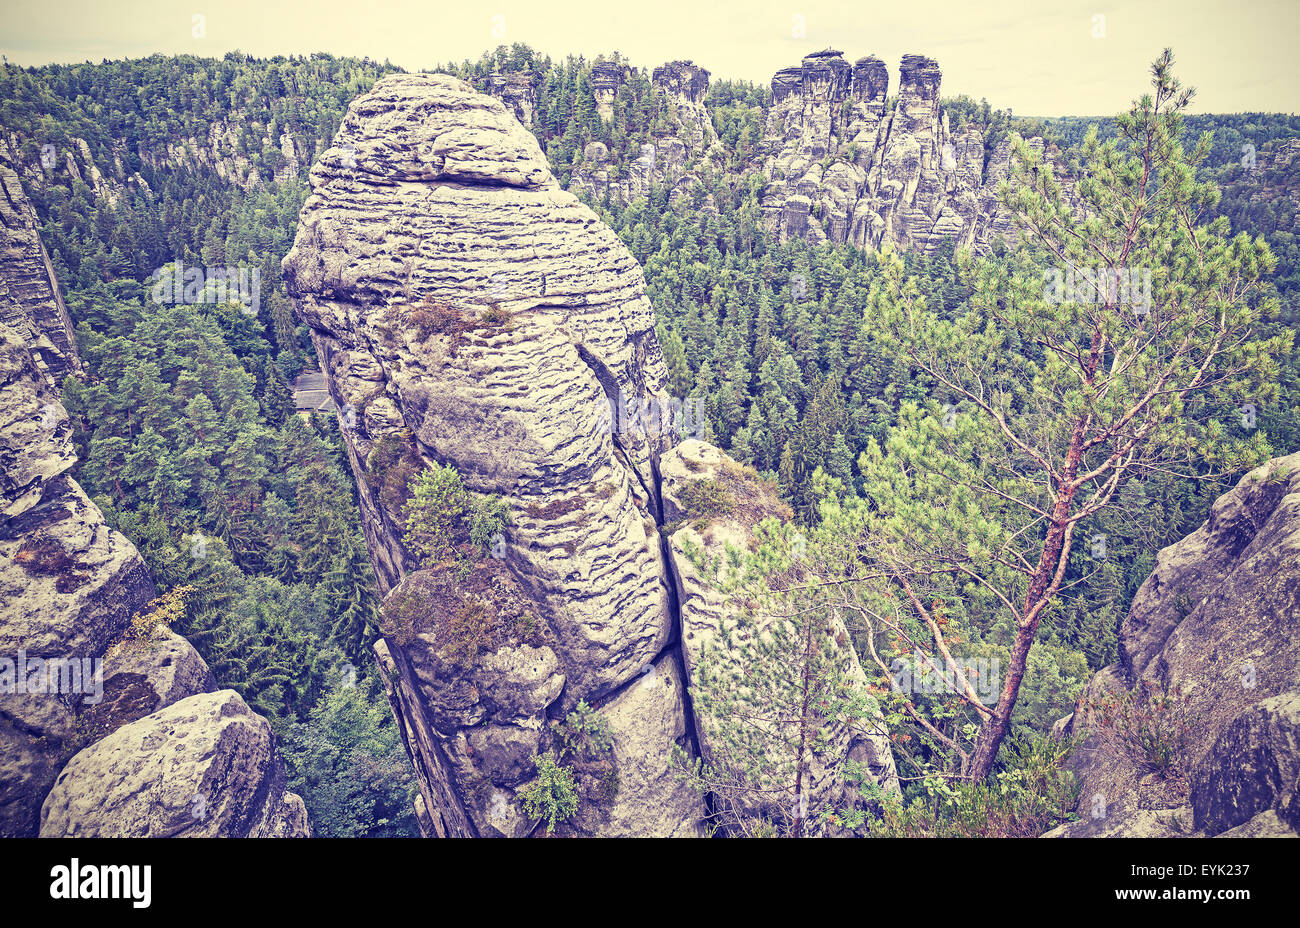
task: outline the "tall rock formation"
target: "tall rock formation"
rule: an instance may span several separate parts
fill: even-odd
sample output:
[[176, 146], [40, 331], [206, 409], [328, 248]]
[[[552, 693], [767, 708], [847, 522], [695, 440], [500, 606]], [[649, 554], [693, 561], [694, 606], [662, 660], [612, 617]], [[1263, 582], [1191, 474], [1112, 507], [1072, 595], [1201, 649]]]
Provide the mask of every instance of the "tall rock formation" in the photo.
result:
[[[1300, 616], [1300, 457], [1299, 453], [1268, 462], [1250, 473], [1214, 504], [1207, 522], [1194, 533], [1161, 551], [1154, 571], [1139, 590], [1121, 629], [1121, 662], [1097, 673], [1072, 716], [1058, 726], [1084, 739], [1069, 761], [1082, 780], [1078, 822], [1059, 827], [1050, 836], [1292, 836], [1300, 831], [1300, 638], [1295, 633]], [[1168, 748], [1170, 764], [1157, 764], [1134, 746], [1138, 733], [1145, 733], [1145, 744]], [[1123, 708], [1141, 724], [1123, 722]]]
[[[1010, 145], [1004, 142], [986, 157], [984, 134], [973, 126], [954, 136], [939, 102], [941, 73], [936, 61], [918, 54], [902, 57], [898, 94], [891, 111], [887, 106], [888, 70], [880, 59], [866, 56], [850, 66], [839, 51], [828, 49], [805, 57], [799, 67], [785, 69], [774, 75], [765, 136], [767, 159], [763, 169], [768, 182], [761, 202], [769, 227], [783, 239], [803, 238], [813, 242], [849, 243], [863, 249], [877, 249], [886, 243], [905, 250], [929, 251], [947, 236], [959, 246], [987, 247], [996, 235], [1014, 237], [1014, 228], [997, 201], [996, 190], [1009, 169]], [[1041, 138], [1029, 141], [1041, 151]]]
[[612, 120], [614, 113], [613, 105], [620, 89], [628, 79], [628, 66], [615, 61], [598, 61], [592, 65], [591, 81], [597, 112], [604, 121]]
[[537, 104], [537, 91], [535, 74], [528, 72], [517, 72], [503, 73], [495, 70], [489, 79], [490, 92], [503, 101], [520, 123], [527, 127], [533, 127]]
[[[682, 655], [677, 591], [663, 541], [659, 463], [672, 438], [655, 411], [668, 409], [664, 366], [640, 269], [613, 232], [554, 179], [536, 142], [497, 101], [444, 74], [387, 77], [351, 106], [333, 146], [314, 168], [294, 247], [284, 262], [285, 278], [312, 335], [335, 401], [355, 413], [344, 439], [358, 480], [366, 539], [384, 592], [385, 639], [375, 649], [421, 789], [419, 809], [427, 833], [448, 836], [528, 834], [535, 825], [522, 814], [519, 795], [536, 776], [532, 756], [559, 744], [565, 717], [581, 703], [594, 707], [610, 730], [609, 744], [579, 772], [584, 803], [562, 831], [581, 835], [699, 835], [706, 808], [677, 774], [675, 758], [697, 756], [696, 727]], [[505, 496], [513, 522], [492, 557], [458, 568], [445, 563], [422, 569], [403, 544], [402, 511], [410, 477], [434, 463], [455, 465], [470, 492]], [[466, 654], [464, 628], [477, 628]]]

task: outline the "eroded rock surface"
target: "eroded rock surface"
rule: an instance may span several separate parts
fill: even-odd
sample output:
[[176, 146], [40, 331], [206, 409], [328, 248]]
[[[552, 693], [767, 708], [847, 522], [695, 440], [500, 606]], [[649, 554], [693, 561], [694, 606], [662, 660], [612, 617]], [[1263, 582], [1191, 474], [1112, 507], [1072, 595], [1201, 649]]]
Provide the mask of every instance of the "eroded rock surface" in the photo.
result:
[[41, 837], [310, 837], [302, 799], [285, 790], [285, 774], [269, 724], [230, 689], [191, 696], [120, 729], [75, 756], [62, 771], [41, 809]]
[[0, 140], [0, 322], [17, 332], [27, 345], [38, 365], [56, 384], [69, 374], [78, 373], [81, 366], [72, 325], [57, 284], [49, 258], [40, 239], [36, 215], [24, 193], [8, 145]]
[[[1121, 628], [1121, 663], [1098, 672], [1064, 730], [1085, 736], [1069, 762], [1082, 779], [1079, 815], [1085, 821], [1056, 830], [1072, 837], [1129, 829], [1128, 819], [1143, 819], [1142, 833], [1218, 835], [1297, 832], [1300, 819], [1297, 778], [1300, 774], [1300, 643], [1294, 631], [1300, 621], [1300, 453], [1255, 468], [1214, 504], [1208, 519], [1197, 531], [1160, 552], [1154, 572], [1141, 587]], [[1164, 740], [1185, 727], [1188, 732], [1171, 765], [1156, 769], [1109, 737], [1102, 718], [1105, 704], [1118, 700], [1146, 706], [1144, 690], [1170, 701], [1150, 711]]]
[[[512, 756], [535, 743], [542, 716], [612, 696], [663, 654], [673, 629], [654, 509], [654, 465], [661, 439], [617, 426], [610, 402], [662, 401], [664, 369], [640, 270], [610, 229], [555, 181], [534, 138], [494, 99], [447, 75], [413, 75], [386, 78], [351, 107], [335, 143], [313, 170], [313, 187], [284, 269], [341, 409], [354, 408], [357, 427], [346, 432], [350, 458], [360, 479], [366, 536], [384, 589], [394, 589], [417, 565], [400, 542], [402, 488], [380, 460], [455, 464], [469, 490], [508, 496], [513, 523], [501, 553], [512, 582], [545, 631], [544, 659], [563, 686], [544, 686], [540, 704], [518, 705], [518, 717], [502, 718], [464, 705], [421, 670], [432, 652], [422, 644], [388, 640], [396, 705], [404, 708], [408, 745], [415, 744], [427, 808], [440, 822], [434, 831], [482, 833], [492, 796], [475, 797], [481, 778], [467, 759], [473, 749], [466, 726], [511, 725], [491, 738]], [[466, 687], [481, 689], [503, 651], [481, 659]], [[512, 787], [513, 775], [494, 770], [498, 787]]]

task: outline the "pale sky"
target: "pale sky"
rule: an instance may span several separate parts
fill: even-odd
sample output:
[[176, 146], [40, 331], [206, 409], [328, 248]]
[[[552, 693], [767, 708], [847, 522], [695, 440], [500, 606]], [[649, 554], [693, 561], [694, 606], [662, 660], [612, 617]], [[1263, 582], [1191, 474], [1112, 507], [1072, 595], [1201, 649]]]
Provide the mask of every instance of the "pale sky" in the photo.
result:
[[905, 52], [935, 57], [944, 73], [942, 95], [968, 94], [1023, 115], [1111, 115], [1147, 88], [1147, 67], [1165, 45], [1173, 47], [1181, 79], [1199, 89], [1194, 112], [1300, 111], [1300, 0], [761, 0], [458, 0], [319, 0], [313, 3], [278, 0], [0, 0], [0, 53], [23, 65], [184, 53], [218, 57], [235, 48], [257, 56], [323, 52], [388, 60], [412, 70], [477, 56], [496, 45], [521, 41], [554, 58], [619, 51], [640, 68], [690, 58], [717, 76], [768, 82], [776, 69], [796, 64], [805, 53], [832, 46], [851, 60], [875, 53], [891, 67], [891, 93], [897, 86], [897, 63]]

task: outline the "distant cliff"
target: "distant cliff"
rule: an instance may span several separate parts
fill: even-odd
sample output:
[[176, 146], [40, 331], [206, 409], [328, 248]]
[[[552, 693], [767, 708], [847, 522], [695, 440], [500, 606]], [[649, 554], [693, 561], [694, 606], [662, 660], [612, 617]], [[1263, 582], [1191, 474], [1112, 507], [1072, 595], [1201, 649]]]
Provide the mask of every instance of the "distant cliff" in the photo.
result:
[[[739, 169], [741, 174], [762, 176], [761, 204], [767, 227], [781, 241], [796, 238], [875, 250], [885, 246], [927, 253], [945, 239], [983, 251], [1000, 237], [1012, 244], [1018, 234], [1010, 215], [998, 202], [998, 187], [1010, 172], [1012, 152], [1009, 138], [990, 140], [978, 125], [952, 130], [940, 99], [942, 75], [937, 61], [920, 55], [903, 56], [896, 96], [890, 97], [890, 70], [882, 60], [870, 55], [850, 64], [839, 51], [828, 49], [805, 56], [800, 65], [778, 71], [772, 79], [760, 157]], [[670, 104], [669, 131], [653, 131], [636, 158], [624, 158], [600, 141], [590, 142], [573, 165], [569, 189], [598, 202], [606, 198], [625, 205], [663, 185], [674, 202], [699, 185], [704, 172], [734, 177], [736, 169], [719, 143], [707, 105], [710, 72], [690, 62], [677, 61], [652, 70], [650, 86]], [[524, 124], [543, 136], [547, 128], [536, 123], [536, 77], [527, 71], [493, 75], [486, 88], [504, 101]], [[597, 63], [592, 80], [596, 108], [608, 121], [619, 86], [628, 80], [627, 67]], [[1042, 139], [1032, 136], [1026, 142], [1051, 162], [1060, 154]], [[1061, 177], [1068, 201], [1073, 180]]]

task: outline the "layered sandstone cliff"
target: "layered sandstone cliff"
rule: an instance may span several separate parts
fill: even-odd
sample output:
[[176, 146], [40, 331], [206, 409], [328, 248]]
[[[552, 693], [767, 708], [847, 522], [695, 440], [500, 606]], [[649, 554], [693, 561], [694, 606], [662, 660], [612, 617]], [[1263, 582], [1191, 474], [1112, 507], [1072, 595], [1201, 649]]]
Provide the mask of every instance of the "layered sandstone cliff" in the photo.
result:
[[[762, 203], [769, 227], [782, 239], [803, 238], [813, 242], [847, 243], [869, 250], [888, 244], [904, 250], [929, 251], [947, 237], [960, 247], [986, 248], [998, 235], [1012, 240], [1016, 230], [997, 198], [997, 188], [1009, 171], [1011, 148], [1005, 140], [989, 152], [982, 131], [974, 126], [954, 134], [940, 103], [941, 71], [933, 58], [906, 54], [901, 61], [897, 97], [889, 100], [889, 72], [883, 61], [871, 55], [850, 65], [837, 50], [827, 50], [806, 56], [800, 65], [775, 74], [764, 140], [768, 158], [762, 169], [768, 181]], [[1042, 153], [1043, 139], [1029, 139], [1029, 144]]]
[[[585, 801], [561, 832], [600, 835], [691, 835], [701, 833], [706, 806], [679, 773], [699, 752], [671, 548], [664, 541], [660, 462], [675, 440], [663, 417], [638, 413], [666, 410], [665, 370], [640, 269], [612, 231], [554, 179], [536, 142], [498, 101], [442, 74], [388, 76], [351, 106], [333, 146], [316, 164], [294, 247], [284, 261], [285, 278], [312, 335], [334, 399], [349, 415], [344, 440], [360, 489], [365, 535], [384, 592], [385, 636], [375, 651], [421, 787], [420, 813], [427, 833], [450, 836], [528, 834], [536, 825], [521, 813], [519, 795], [536, 776], [532, 756], [556, 745], [568, 713], [584, 702], [601, 715], [611, 737], [605, 753], [579, 772]], [[512, 523], [490, 557], [469, 565], [420, 565], [404, 544], [402, 510], [409, 477], [431, 463], [455, 466], [469, 491], [505, 497]], [[471, 618], [479, 631], [469, 655], [456, 645]]]

